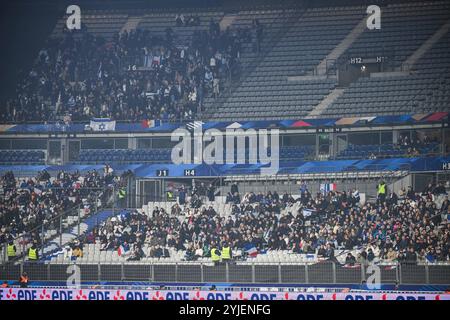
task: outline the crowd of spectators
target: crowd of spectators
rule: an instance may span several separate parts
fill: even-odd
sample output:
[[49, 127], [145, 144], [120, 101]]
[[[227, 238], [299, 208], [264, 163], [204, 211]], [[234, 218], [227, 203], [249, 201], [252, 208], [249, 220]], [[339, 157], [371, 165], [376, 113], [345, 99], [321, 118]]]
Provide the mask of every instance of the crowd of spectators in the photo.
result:
[[[233, 185], [233, 198], [229, 199], [232, 204], [231, 216], [220, 216], [212, 206], [204, 205], [203, 201], [207, 200], [206, 196], [197, 196], [201, 202], [200, 206], [194, 206], [192, 202], [188, 202], [184, 205], [174, 204], [170, 213], [158, 207], [149, 216], [136, 211], [127, 213], [110, 219], [91, 235], [91, 240], [99, 239], [103, 250], [116, 250], [124, 245], [131, 254], [129, 259], [138, 260], [146, 255], [142, 249], [145, 243], [150, 247], [150, 257], [164, 257], [169, 255], [168, 248], [184, 251], [186, 260], [194, 260], [200, 257], [208, 257], [211, 248], [216, 248], [227, 244], [236, 252], [241, 251], [243, 259], [250, 248], [254, 248], [260, 253], [270, 250], [288, 250], [295, 254], [315, 254], [322, 259], [337, 260], [334, 251], [338, 249], [350, 254], [345, 257], [345, 263], [351, 264], [383, 260], [414, 263], [427, 261], [432, 262], [449, 260], [450, 240], [450, 223], [441, 216], [450, 214], [449, 200], [445, 189], [440, 185], [420, 193], [409, 188], [409, 192], [404, 195], [397, 195], [391, 191], [383, 203], [370, 203], [360, 204], [359, 193], [355, 190], [340, 192], [319, 193], [313, 196], [307, 189], [303, 189], [298, 199], [287, 193], [280, 195], [276, 192], [239, 194], [237, 185]], [[435, 201], [438, 194], [445, 198], [439, 208]], [[297, 201], [300, 209], [296, 212], [289, 211]], [[356, 250], [358, 254], [351, 254]]]
[[178, 14], [175, 16], [175, 20], [176, 26], [180, 27], [183, 26], [199, 26], [200, 24], [200, 18], [198, 15], [194, 15], [188, 16], [186, 19], [184, 14]]
[[94, 170], [83, 174], [76, 172], [71, 173], [60, 171], [53, 179], [47, 171], [39, 172], [36, 177], [25, 179], [16, 178], [12, 172], [5, 173], [0, 179], [1, 192], [0, 201], [0, 244], [11, 241], [21, 235], [26, 234], [28, 238], [23, 241], [34, 242], [38, 247], [41, 243], [41, 230], [35, 230], [36, 227], [43, 225], [50, 229], [57, 229], [59, 222], [51, 219], [76, 208], [82, 208], [87, 212], [95, 206], [99, 207], [106, 203], [109, 193], [105, 191], [107, 186], [116, 183], [117, 177], [111, 172], [100, 173]]
[[176, 35], [171, 28], [167, 28], [165, 36], [151, 34], [151, 30], [136, 29], [116, 35], [109, 41], [84, 31], [75, 35], [73, 31], [65, 31], [63, 38], [50, 38], [46, 41], [30, 71], [23, 75], [22, 80], [18, 85], [16, 97], [6, 102], [7, 112], [0, 114], [0, 122], [25, 122], [38, 121], [43, 122], [59, 120], [70, 121], [88, 120], [94, 117], [102, 117], [117, 120], [137, 121], [151, 119], [169, 121], [191, 120], [204, 105], [204, 97], [213, 96], [218, 97], [231, 70], [237, 69], [242, 44], [251, 35], [248, 29], [241, 29], [221, 31], [217, 22], [211, 21], [209, 30], [196, 30], [187, 45], [178, 43]]
[[[440, 140], [435, 136], [430, 136], [426, 134], [420, 135], [415, 131], [413, 131], [412, 134], [401, 134], [398, 138], [396, 147], [405, 150], [406, 157], [417, 157], [422, 153], [423, 149], [431, 146], [440, 143]], [[427, 152], [437, 152], [438, 150], [431, 149]]]

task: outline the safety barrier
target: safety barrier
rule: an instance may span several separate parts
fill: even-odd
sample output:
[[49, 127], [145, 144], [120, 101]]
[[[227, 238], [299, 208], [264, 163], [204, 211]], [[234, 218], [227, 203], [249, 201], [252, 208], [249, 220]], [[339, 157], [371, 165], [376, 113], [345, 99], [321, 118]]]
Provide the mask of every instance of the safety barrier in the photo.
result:
[[[277, 264], [261, 263], [232, 263], [217, 265], [213, 265], [209, 263], [161, 263], [145, 264], [140, 262], [136, 263], [112, 264], [75, 264], [79, 269], [80, 282], [93, 281], [138, 281], [172, 283], [240, 283], [275, 284], [360, 284], [364, 281], [373, 282], [374, 271], [366, 266], [347, 267], [336, 263], [326, 261], [321, 263], [309, 264], [281, 263]], [[396, 265], [379, 265], [377, 269], [379, 273], [379, 284], [415, 284], [450, 285], [450, 265], [433, 265], [401, 264]], [[20, 264], [8, 264], [0, 267], [0, 280], [18, 280], [23, 271], [27, 273], [31, 281], [66, 281], [74, 272], [73, 264], [20, 263]]]

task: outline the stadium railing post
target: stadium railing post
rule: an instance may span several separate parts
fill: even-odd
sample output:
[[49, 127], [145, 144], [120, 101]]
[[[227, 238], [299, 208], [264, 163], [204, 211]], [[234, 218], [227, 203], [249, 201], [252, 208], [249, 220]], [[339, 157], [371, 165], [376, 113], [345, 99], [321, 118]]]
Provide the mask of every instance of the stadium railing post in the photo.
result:
[[361, 263], [361, 280], [360, 282], [364, 281], [366, 278], [365, 268], [365, 264], [363, 263]]
[[332, 263], [332, 276], [333, 284], [336, 284], [336, 264], [334, 262], [330, 262]]
[[51, 279], [50, 263], [48, 263], [47, 265], [46, 263], [47, 273], [47, 281], [50, 281]]
[[25, 260], [26, 250], [26, 245], [24, 239], [22, 241], [22, 264]]
[[80, 230], [81, 216], [80, 217], [81, 213], [81, 207], [80, 205], [77, 209], [77, 217], [78, 215], [77, 224], [77, 235], [79, 238], [80, 234]]
[[279, 261], [278, 266], [278, 283], [282, 283], [282, 275], [281, 264]]
[[154, 264], [149, 265], [151, 266], [151, 275], [150, 273], [151, 279], [149, 280], [154, 281], [155, 277], [154, 276]]
[[44, 224], [42, 224], [41, 231], [41, 256], [39, 257], [43, 257], [44, 255], [44, 249], [45, 237], [44, 228]]
[[398, 269], [397, 267], [398, 273], [397, 275], [398, 281], [399, 284], [403, 284], [402, 277], [402, 264], [400, 263], [398, 263]]
[[425, 264], [425, 283], [428, 284], [429, 284], [429, 268], [428, 264]]
[[204, 281], [204, 265], [202, 262], [200, 265], [201, 279], [201, 283], [205, 282]]
[[396, 283], [400, 283], [399, 274], [399, 264], [397, 261], [395, 269]]
[[98, 270], [97, 268], [98, 281], [102, 281], [101, 278], [101, 266], [99, 262], [97, 265]]
[[59, 244], [61, 248], [62, 246], [62, 216], [60, 216], [59, 219]]
[[308, 284], [309, 284], [309, 277], [308, 268], [308, 264], [305, 264], [305, 283]]
[[225, 262], [225, 266], [226, 280], [227, 284], [229, 281], [229, 266], [228, 262]]
[[121, 281], [124, 281], [125, 279], [124, 267], [124, 263], [122, 261], [121, 266]]
[[175, 282], [178, 282], [179, 277], [178, 276], [178, 264], [176, 261], [175, 266]]
[[10, 261], [8, 261], [7, 250], [7, 242], [5, 242], [2, 247], [1, 250], [2, 248], [3, 260], [3, 264], [7, 264], [6, 263]]
[[255, 265], [256, 264], [252, 263], [252, 283], [255, 283]]

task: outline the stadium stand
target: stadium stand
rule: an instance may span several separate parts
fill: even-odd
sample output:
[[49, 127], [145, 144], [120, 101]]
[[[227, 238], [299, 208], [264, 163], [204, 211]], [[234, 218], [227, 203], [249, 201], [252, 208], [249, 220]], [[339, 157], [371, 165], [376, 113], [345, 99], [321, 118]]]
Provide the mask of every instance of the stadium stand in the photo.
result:
[[[449, 34], [448, 32], [428, 51], [413, 65], [402, 65], [412, 53], [438, 29], [450, 19], [448, 2], [426, 3], [425, 9], [419, 4], [392, 5], [387, 7], [386, 22], [390, 27], [373, 33], [365, 33], [347, 53], [348, 57], [360, 57], [373, 58], [377, 56], [382, 57], [391, 57], [389, 63], [396, 69], [405, 69], [406, 73], [401, 73], [379, 77], [363, 77], [352, 83], [336, 101], [329, 106], [322, 116], [333, 116], [338, 115], [353, 116], [359, 113], [361, 104], [366, 106], [366, 114], [371, 115], [403, 114], [409, 112], [420, 113], [447, 110], [450, 97], [447, 90], [449, 81], [448, 70]], [[396, 16], [404, 15], [402, 19]]]
[[[0, 177], [0, 263], [5, 263], [6, 244], [13, 243], [22, 262], [28, 260], [27, 249], [34, 243], [39, 249], [41, 261], [52, 266], [69, 263], [99, 265], [189, 263], [212, 263], [211, 249], [230, 245], [235, 263], [292, 264], [293, 269], [304, 263], [332, 262], [347, 267], [375, 262], [384, 264], [435, 265], [450, 263], [450, 183], [437, 180], [448, 164], [448, 113], [450, 101], [450, 31], [445, 31], [450, 20], [450, 3], [433, 0], [383, 4], [382, 30], [361, 30], [367, 15], [365, 6], [296, 6], [226, 11], [215, 8], [172, 10], [95, 10], [84, 13], [83, 31], [67, 32], [63, 16], [18, 86], [15, 98], [7, 102], [8, 112], [0, 114], [0, 122], [14, 125], [1, 126], [3, 147], [0, 151], [0, 172], [15, 168]], [[168, 137], [173, 128], [194, 128], [198, 120], [223, 131], [230, 127], [249, 128], [281, 128], [280, 169], [270, 177], [257, 176], [263, 164], [173, 165]], [[341, 84], [340, 71], [355, 57], [365, 61], [382, 57], [381, 69], [351, 79], [348, 84]], [[48, 150], [13, 150], [14, 134], [48, 141]], [[87, 122], [96, 117], [132, 123], [117, 130], [93, 130]], [[59, 128], [13, 127], [17, 124], [48, 123], [67, 122], [76, 126]], [[374, 185], [389, 178], [389, 194], [380, 196]], [[414, 170], [420, 182], [434, 180], [423, 190], [413, 190]], [[246, 191], [239, 193], [237, 185], [227, 186], [226, 182], [245, 181]], [[157, 122], [176, 126], [153, 131], [149, 130]], [[57, 142], [55, 160], [50, 159], [50, 141]], [[425, 135], [432, 132], [433, 137], [420, 140], [416, 127]], [[339, 192], [331, 181], [343, 179]], [[23, 177], [37, 168], [42, 171], [36, 176]], [[392, 120], [377, 116], [406, 115]], [[68, 167], [83, 170], [68, 174]], [[358, 193], [364, 184], [364, 198]], [[205, 191], [204, 180], [212, 185]], [[261, 124], [250, 120], [270, 120]], [[217, 191], [212, 183], [222, 184]], [[103, 173], [90, 168], [104, 168]]]
[[[111, 40], [115, 34], [119, 33], [126, 22], [128, 18], [128, 14], [121, 12], [118, 10], [91, 10], [87, 12], [83, 12], [83, 22], [82, 20], [83, 27], [87, 28], [88, 32], [104, 38], [104, 39]], [[52, 33], [52, 37], [58, 38], [63, 36], [66, 31], [67, 33], [66, 21], [67, 19], [63, 16], [58, 21]]]
[[[235, 193], [234, 204], [218, 199], [213, 201], [197, 202], [205, 199], [194, 191], [189, 203], [179, 205], [173, 202], [151, 203], [140, 210], [110, 218], [90, 238], [83, 246], [83, 257], [77, 258], [77, 263], [114, 263], [126, 261], [155, 262], [210, 261], [209, 249], [228, 243], [232, 246], [235, 261], [274, 262], [316, 262], [320, 260], [331, 260], [346, 264], [386, 261], [427, 262], [447, 261], [449, 257], [449, 224], [440, 217], [449, 210], [448, 196], [438, 208], [434, 200], [447, 192], [442, 184], [417, 193], [410, 189], [402, 195], [393, 194], [386, 198], [386, 202], [368, 203], [360, 207], [358, 193], [355, 189], [349, 192], [321, 194], [314, 198], [307, 190], [297, 199], [286, 193], [280, 196], [276, 192], [263, 194], [247, 193], [241, 198]], [[62, 252], [51, 259], [52, 263], [64, 263], [71, 258]], [[355, 260], [349, 262], [348, 253], [352, 254]]]
[[[383, 28], [379, 30], [365, 30], [354, 35], [354, 39], [343, 41], [366, 17], [365, 7], [328, 7], [310, 8], [296, 7], [281, 9], [246, 10], [230, 13], [214, 10], [195, 10], [160, 12], [93, 11], [85, 14], [85, 23], [89, 34], [99, 38], [94, 41], [85, 31], [73, 34], [74, 40], [65, 32], [62, 18], [58, 23], [46, 47], [41, 50], [38, 60], [28, 78], [19, 86], [21, 94], [9, 103], [11, 119], [2, 114], [2, 122], [36, 121], [35, 114], [42, 114], [42, 120], [54, 120], [69, 114], [74, 121], [99, 116], [128, 120], [157, 119], [176, 121], [198, 118], [217, 120], [289, 119], [307, 116], [318, 106], [323, 116], [355, 116], [362, 103], [367, 107], [367, 115], [378, 115], [442, 111], [448, 101], [448, 74], [445, 70], [448, 59], [448, 32], [412, 65], [405, 65], [406, 60], [450, 20], [448, 3], [444, 1], [431, 1], [424, 4], [420, 2], [387, 4], [383, 9]], [[359, 57], [365, 60], [383, 56], [385, 68], [398, 73], [392, 75], [375, 73], [370, 77], [362, 77], [350, 83], [349, 87], [339, 88], [335, 67], [353, 57]], [[87, 47], [90, 53], [81, 57], [90, 57], [99, 49], [107, 58], [96, 57], [89, 62], [77, 58], [64, 77], [56, 79], [50, 76], [49, 64], [57, 68], [51, 72], [63, 73], [61, 65], [73, 59], [76, 52]], [[350, 46], [345, 52], [329, 63], [326, 74], [320, 75], [317, 68], [338, 46]], [[161, 73], [145, 69], [158, 60], [170, 76], [161, 82]], [[100, 87], [112, 85], [114, 89], [108, 90], [110, 97], [99, 98]], [[136, 31], [125, 27], [129, 19], [135, 19]], [[102, 79], [99, 89], [91, 86], [97, 79]], [[181, 14], [186, 22], [177, 23], [175, 18]], [[151, 40], [155, 45], [145, 50], [145, 43]], [[127, 80], [131, 82], [130, 88], [121, 88]], [[216, 66], [210, 65], [212, 56], [218, 61]], [[211, 51], [202, 49], [207, 43], [212, 46]], [[30, 88], [40, 93], [30, 95]], [[70, 51], [75, 42], [77, 51]], [[165, 62], [165, 54], [170, 54], [170, 58]], [[177, 83], [181, 85], [176, 95]], [[148, 98], [140, 97], [144, 92]], [[58, 49], [64, 49], [59, 56]], [[91, 99], [94, 92], [97, 98]]]
[[[337, 84], [336, 79], [317, 79], [313, 77], [306, 80], [287, 79], [292, 77], [312, 74], [315, 67], [346, 35], [363, 17], [360, 11], [356, 8], [328, 8], [310, 9], [305, 12], [300, 11], [293, 20], [278, 18], [278, 22], [286, 28], [284, 35], [271, 44], [272, 48], [251, 73], [246, 76], [237, 90], [230, 95], [224, 104], [219, 106], [221, 111], [210, 117], [217, 120], [250, 119], [270, 119], [289, 118], [303, 116], [313, 109]], [[245, 106], [246, 112], [241, 111], [241, 106]]]
[[79, 172], [69, 173], [60, 171], [53, 177], [45, 170], [34, 177], [26, 178], [16, 178], [13, 172], [8, 172], [3, 175], [0, 180], [2, 188], [2, 197], [0, 203], [0, 241], [2, 245], [11, 241], [16, 245], [18, 254], [26, 251], [30, 245], [34, 243], [39, 247], [47, 246], [49, 241], [59, 235], [57, 231], [60, 227], [58, 218], [63, 216], [65, 228], [77, 223], [78, 210], [83, 218], [99, 206], [105, 205], [111, 193], [107, 191], [107, 186], [118, 183], [113, 173], [101, 174], [94, 170], [81, 175]]
[[449, 11], [450, 7], [448, 2], [444, 1], [426, 2], [390, 4], [382, 8], [383, 19], [382, 25], [380, 30], [368, 30], [362, 33], [359, 38], [355, 41], [345, 54], [348, 57], [356, 57], [369, 58], [384, 57], [388, 56], [391, 64], [396, 68], [400, 67], [404, 61], [418, 49], [420, 45], [433, 35], [450, 18]]
[[[168, 29], [162, 36], [155, 25], [160, 20], [149, 17], [148, 24], [144, 18], [142, 24], [153, 30], [136, 29], [129, 32], [115, 33], [113, 37], [106, 40], [101, 30], [108, 30], [110, 21], [114, 20], [113, 16], [108, 16], [105, 21], [97, 22], [104, 27], [93, 28], [92, 33], [83, 29], [80, 33], [55, 34], [60, 37], [51, 38], [41, 50], [32, 70], [18, 87], [19, 97], [9, 102], [10, 113], [2, 114], [2, 120], [16, 122], [58, 120], [65, 116], [74, 121], [87, 120], [94, 116], [125, 120], [162, 119], [167, 121], [191, 120], [202, 105], [205, 96], [214, 94], [224, 76], [233, 65], [238, 54], [243, 35], [226, 31], [222, 32], [217, 22], [212, 19], [208, 28], [198, 32], [189, 27], [177, 27], [189, 31], [190, 36], [180, 33], [179, 38], [188, 41], [188, 46], [179, 44]], [[206, 14], [200, 18], [204, 21], [211, 16]]]

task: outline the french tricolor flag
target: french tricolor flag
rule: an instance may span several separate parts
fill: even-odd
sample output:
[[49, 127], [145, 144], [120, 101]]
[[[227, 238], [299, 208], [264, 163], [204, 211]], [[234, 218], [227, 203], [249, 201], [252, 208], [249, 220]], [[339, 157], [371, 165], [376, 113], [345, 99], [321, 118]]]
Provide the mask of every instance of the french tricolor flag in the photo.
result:
[[320, 189], [323, 193], [327, 193], [331, 191], [336, 191], [337, 189], [337, 188], [335, 183], [328, 183], [326, 184], [322, 184], [320, 185]]
[[255, 246], [253, 245], [246, 248], [245, 252], [251, 257], [256, 257], [258, 253], [258, 252]]

